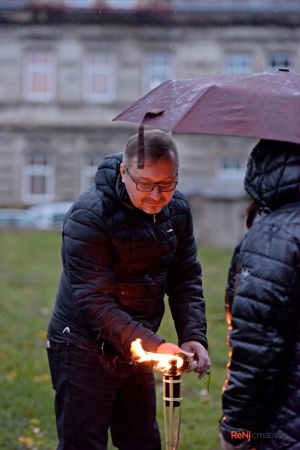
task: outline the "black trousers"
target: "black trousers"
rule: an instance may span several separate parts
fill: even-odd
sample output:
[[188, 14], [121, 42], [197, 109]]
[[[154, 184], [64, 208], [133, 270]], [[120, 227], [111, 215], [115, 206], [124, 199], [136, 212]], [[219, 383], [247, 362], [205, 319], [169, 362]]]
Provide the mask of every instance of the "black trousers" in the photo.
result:
[[110, 427], [113, 444], [120, 450], [161, 450], [161, 442], [156, 417], [156, 402], [154, 378], [152, 369], [143, 365], [132, 365], [125, 363], [118, 363], [112, 371], [97, 354], [78, 348], [72, 345], [57, 345], [51, 343], [51, 347], [47, 349], [53, 388], [56, 392], [55, 399], [56, 422], [59, 441], [57, 450], [107, 450], [108, 432]]

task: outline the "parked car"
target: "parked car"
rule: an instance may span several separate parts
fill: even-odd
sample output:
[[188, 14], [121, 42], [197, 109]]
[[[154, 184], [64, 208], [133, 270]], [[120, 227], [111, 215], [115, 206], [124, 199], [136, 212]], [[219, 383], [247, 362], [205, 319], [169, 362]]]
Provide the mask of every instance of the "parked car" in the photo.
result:
[[4, 229], [39, 230], [44, 230], [44, 228], [39, 224], [28, 214], [26, 210], [15, 208], [0, 208], [0, 229]]
[[62, 230], [63, 221], [67, 213], [73, 202], [69, 201], [70, 202], [56, 202], [40, 205], [33, 206], [27, 209], [27, 213], [31, 216], [32, 220], [42, 227], [47, 230]]

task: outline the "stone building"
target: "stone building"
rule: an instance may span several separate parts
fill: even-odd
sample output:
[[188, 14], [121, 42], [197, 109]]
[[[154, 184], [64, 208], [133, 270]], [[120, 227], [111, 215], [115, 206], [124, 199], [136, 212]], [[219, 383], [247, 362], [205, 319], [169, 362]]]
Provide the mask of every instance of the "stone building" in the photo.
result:
[[[190, 78], [228, 73], [246, 73], [276, 70], [282, 68], [300, 72], [300, 4], [297, 0], [154, 0], [0, 0], [0, 206], [25, 206], [48, 202], [74, 199], [91, 183], [98, 164], [106, 154], [122, 150], [127, 139], [137, 131], [137, 125], [111, 121], [117, 114], [151, 89], [167, 79]], [[181, 155], [179, 187], [185, 192], [192, 206], [196, 237], [199, 243], [229, 247], [233, 246], [245, 232], [243, 214], [246, 198], [243, 188], [243, 178], [248, 154], [257, 140], [232, 137], [184, 134], [175, 136]]]

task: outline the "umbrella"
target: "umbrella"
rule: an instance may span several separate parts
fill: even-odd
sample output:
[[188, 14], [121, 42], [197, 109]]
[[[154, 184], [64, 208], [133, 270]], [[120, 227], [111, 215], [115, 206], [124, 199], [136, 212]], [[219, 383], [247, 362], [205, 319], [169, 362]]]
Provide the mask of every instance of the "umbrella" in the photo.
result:
[[126, 121], [140, 124], [139, 167], [143, 167], [143, 148], [142, 144], [143, 128], [147, 125], [176, 133], [198, 133], [249, 137], [300, 143], [300, 74], [287, 70], [280, 70], [276, 72], [266, 72], [247, 74], [225, 75], [188, 79], [170, 80], [163, 83], [132, 104], [112, 120], [115, 121]]

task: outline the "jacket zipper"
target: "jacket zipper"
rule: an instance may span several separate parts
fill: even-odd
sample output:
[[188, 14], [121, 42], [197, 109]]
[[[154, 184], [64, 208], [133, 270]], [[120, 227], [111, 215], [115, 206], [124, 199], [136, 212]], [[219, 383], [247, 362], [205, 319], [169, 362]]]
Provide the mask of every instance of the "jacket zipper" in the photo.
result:
[[156, 215], [154, 213], [153, 218], [153, 222], [156, 223]]

